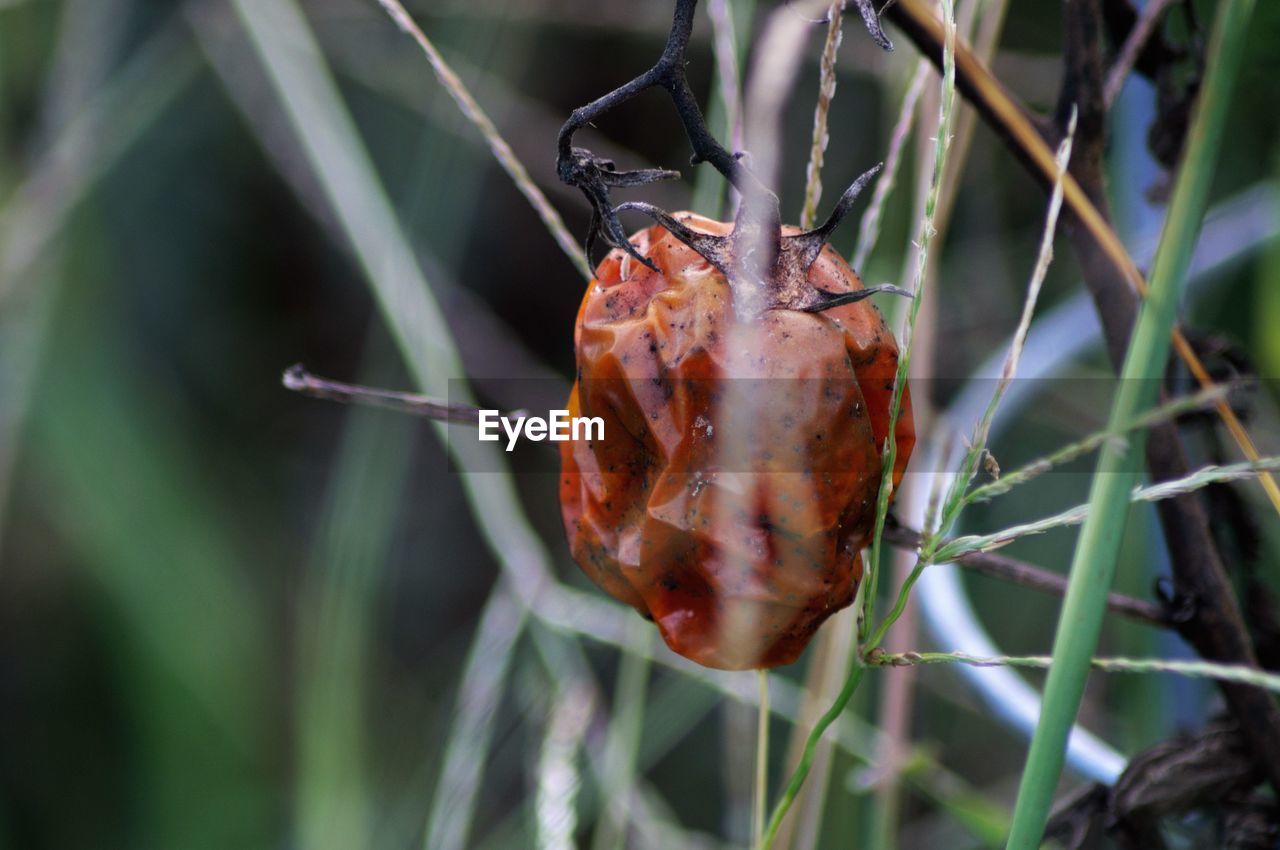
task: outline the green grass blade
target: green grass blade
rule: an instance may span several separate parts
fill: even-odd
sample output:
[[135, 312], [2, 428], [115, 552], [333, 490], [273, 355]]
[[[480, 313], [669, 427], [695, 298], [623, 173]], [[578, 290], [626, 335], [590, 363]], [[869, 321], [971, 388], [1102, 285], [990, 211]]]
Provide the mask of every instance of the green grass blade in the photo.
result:
[[[1067, 595], [1059, 618], [1042, 714], [1021, 780], [1008, 845], [1009, 850], [1030, 850], [1039, 846], [1062, 767], [1067, 736], [1078, 711], [1116, 565], [1136, 468], [1115, 445], [1104, 445], [1091, 489], [1089, 513], [1074, 554]], [[1235, 82], [1253, 0], [1229, 0], [1220, 6], [1206, 61], [1206, 78], [1151, 274], [1149, 295], [1138, 315], [1109, 422], [1117, 429], [1151, 405], [1168, 356], [1170, 330], [1206, 204], [1224, 127], [1229, 97]], [[1139, 457], [1146, 439], [1140, 431], [1131, 440], [1130, 452]]]
[[424, 833], [424, 850], [458, 850], [467, 847], [483, 772], [483, 764], [494, 734], [494, 724], [517, 642], [527, 622], [527, 611], [515, 598], [506, 582], [502, 582], [493, 590], [482, 614], [469, 651], [456, 703], [457, 707], [447, 735], [448, 743]]
[[575, 267], [588, 281], [593, 275], [589, 261], [580, 245], [569, 233], [559, 214], [534, 183], [523, 163], [518, 159], [493, 122], [472, 96], [460, 79], [398, 0], [378, 0], [391, 19], [419, 45], [426, 56], [438, 80], [447, 90], [465, 116], [483, 136], [494, 157], [533, 207], [546, 228]]
[[[995, 550], [1025, 536], [1043, 533], [1055, 529], [1084, 523], [1093, 511], [1093, 503], [1089, 502], [1041, 519], [1013, 526], [985, 535], [969, 535], [955, 538], [938, 547], [932, 556], [937, 563], [949, 561], [971, 552]], [[1256, 478], [1262, 474], [1280, 469], [1280, 457], [1267, 457], [1255, 462], [1245, 461], [1223, 466], [1209, 466], [1198, 469], [1181, 478], [1143, 487], [1136, 487], [1128, 494], [1131, 502], [1154, 502], [1190, 493], [1209, 485]], [[1115, 451], [1123, 453], [1126, 448], [1117, 445]]]
[[81, 287], [69, 287], [55, 323], [43, 386], [32, 412], [29, 458], [48, 487], [43, 500], [52, 522], [61, 530], [101, 602], [106, 640], [113, 655], [135, 729], [141, 730], [135, 776], [121, 775], [120, 782], [136, 782], [138, 847], [263, 848], [272, 845], [270, 707], [274, 699], [268, 611], [249, 580], [253, 561], [234, 544], [228, 520], [230, 499], [202, 464], [202, 449], [172, 399], [156, 393], [154, 375], [130, 375], [132, 364], [115, 330], [105, 328], [97, 302]]
[[402, 459], [412, 451], [412, 420], [358, 408], [350, 416], [327, 496], [327, 503], [300, 605], [299, 692], [297, 697], [298, 767], [296, 782], [295, 831], [300, 845], [317, 850], [368, 847], [372, 842], [372, 823], [367, 774], [364, 707], [380, 577], [388, 552], [408, 469]]
[[[706, 16], [710, 19], [717, 74], [713, 77], [707, 112], [707, 126], [731, 151], [742, 147], [742, 82], [740, 70], [745, 59], [746, 46], [755, 14], [756, 0], [708, 0]], [[725, 209], [727, 183], [720, 174], [709, 167], [698, 169], [689, 209], [719, 220], [734, 211]]]
[[549, 715], [540, 749], [536, 771], [536, 847], [540, 850], [574, 850], [578, 819], [577, 799], [582, 783], [579, 754], [596, 708], [594, 689], [578, 685], [557, 689]]
[[[1091, 668], [1108, 673], [1153, 674], [1159, 673], [1245, 684], [1280, 693], [1280, 674], [1238, 664], [1228, 664], [1199, 660], [1116, 657], [1090, 659]], [[908, 652], [899, 654], [881, 654], [875, 659], [878, 664], [889, 666], [908, 666], [962, 664], [979, 667], [1015, 667], [1035, 669], [1051, 669], [1054, 661], [1050, 656], [979, 656], [958, 652]]]
[[[235, 0], [234, 6], [264, 64], [295, 131], [367, 279], [382, 314], [416, 384], [425, 394], [465, 403], [470, 398], [459, 355], [448, 326], [387, 197], [352, 118], [345, 107], [309, 26], [294, 0]], [[550, 579], [550, 557], [523, 514], [510, 475], [493, 473], [460, 476], [481, 532], [521, 599], [528, 602], [555, 585]], [[447, 443], [462, 468], [505, 469], [500, 450], [465, 441]], [[443, 440], [448, 427], [435, 422], [434, 428]]]
[[[604, 772], [600, 792], [604, 801], [603, 810], [597, 821], [590, 846], [595, 850], [622, 850], [626, 843], [626, 834], [631, 811], [630, 799], [635, 790], [637, 775], [636, 770], [646, 711], [647, 693], [652, 663], [649, 658], [638, 654], [623, 653], [620, 663], [605, 751]], [[631, 618], [628, 625], [637, 642], [647, 643], [653, 640], [652, 628], [641, 618]]]
[[895, 185], [904, 150], [912, 129], [919, 99], [929, 75], [929, 62], [925, 59], [919, 59], [904, 94], [890, 139], [889, 148], [884, 161], [884, 166], [876, 181], [872, 197], [860, 221], [858, 239], [850, 261], [852, 268], [860, 274], [866, 274], [868, 260], [879, 236], [886, 203]]

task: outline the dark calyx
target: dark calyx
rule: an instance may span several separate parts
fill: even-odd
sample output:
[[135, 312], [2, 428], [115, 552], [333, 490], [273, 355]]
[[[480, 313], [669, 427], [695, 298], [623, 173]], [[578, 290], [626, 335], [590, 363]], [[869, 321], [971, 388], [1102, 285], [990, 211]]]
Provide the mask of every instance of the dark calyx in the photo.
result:
[[910, 292], [888, 285], [837, 293], [815, 287], [808, 280], [809, 271], [836, 228], [849, 211], [860, 193], [883, 166], [877, 165], [862, 175], [846, 190], [825, 222], [816, 228], [792, 235], [784, 235], [776, 222], [754, 220], [749, 211], [754, 205], [745, 198], [731, 234], [721, 236], [694, 231], [665, 211], [644, 202], [631, 202], [620, 205], [617, 212], [635, 210], [650, 216], [725, 275], [734, 293], [735, 309], [741, 318], [750, 318], [770, 309], [787, 309], [808, 312], [818, 312], [862, 300], [877, 293], [886, 292], [910, 296]]

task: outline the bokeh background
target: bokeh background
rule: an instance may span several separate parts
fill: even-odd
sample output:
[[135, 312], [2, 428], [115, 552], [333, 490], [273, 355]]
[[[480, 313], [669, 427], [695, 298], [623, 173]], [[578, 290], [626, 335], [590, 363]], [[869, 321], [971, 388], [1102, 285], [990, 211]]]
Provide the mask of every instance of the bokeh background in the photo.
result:
[[[725, 693], [755, 684], [687, 673], [636, 617], [612, 607], [612, 634], [653, 651], [655, 664], [594, 635], [527, 620], [501, 586], [499, 567], [439, 433], [421, 420], [302, 398], [281, 388], [281, 371], [296, 361], [333, 378], [406, 389], [413, 384], [304, 139], [323, 145], [331, 129], [319, 121], [299, 132], [279, 78], [327, 67], [481, 397], [501, 406], [554, 407], [573, 370], [571, 325], [584, 282], [433, 75], [423, 55], [372, 0], [273, 0], [258, 7], [273, 38], [250, 40], [243, 11], [258, 0], [2, 0], [0, 21], [0, 848], [522, 848], [540, 845], [561, 815], [583, 846], [617, 846], [597, 812], [636, 776], [627, 847], [738, 846], [747, 835], [754, 714]], [[406, 4], [579, 237], [589, 220], [583, 199], [554, 180], [554, 135], [567, 112], [645, 69], [662, 47], [671, 4], [622, 0], [415, 0]], [[875, 759], [882, 675], [860, 692], [852, 751], [838, 753], [808, 847], [850, 846], [870, 825], [883, 785], [900, 786], [901, 847], [989, 847], [1007, 815], [1026, 743], [995, 720], [951, 670], [921, 671], [906, 721], [897, 723], [900, 760]], [[919, 394], [939, 406], [1014, 328], [1042, 226], [1045, 198], [987, 129], [975, 128], [937, 267]], [[1216, 268], [1182, 311], [1186, 324], [1228, 340], [1261, 376], [1280, 374], [1280, 251], [1276, 241], [1280, 6], [1260, 3], [1216, 183], [1215, 200], [1234, 202], [1244, 225], [1214, 235], [1232, 261]], [[917, 55], [905, 39], [884, 55], [850, 20], [842, 47], [824, 179], [827, 201], [883, 154]], [[718, 210], [719, 178], [688, 165], [688, 148], [669, 104], [650, 91], [580, 138], [623, 165], [681, 168], [686, 179], [630, 193], [670, 209]], [[1212, 687], [1147, 677], [1094, 678], [1082, 716], [1121, 752], [1133, 752], [1203, 718], [1215, 699]], [[1145, 148], [1155, 91], [1137, 79], [1121, 95], [1108, 155], [1117, 226], [1134, 245], [1159, 224], [1161, 171]], [[1031, 106], [1051, 108], [1059, 78], [1059, 3], [1011, 3], [992, 67]], [[1047, 651], [1057, 604], [1050, 598], [976, 577], [967, 581], [982, 620], [1007, 652]], [[1002, 465], [1015, 465], [1104, 424], [1106, 394], [1037, 404], [995, 444]], [[566, 555], [548, 461], [529, 447], [511, 484], [561, 586], [602, 602]], [[800, 208], [824, 27], [816, 23], [783, 123], [782, 209], [794, 220]], [[916, 149], [912, 142], [865, 279], [901, 282], [915, 219]], [[966, 527], [991, 529], [1083, 501], [1088, 476], [1063, 474], [966, 517]], [[1144, 598], [1165, 568], [1151, 514], [1135, 511], [1119, 581]], [[1109, 623], [1104, 652], [1172, 656], [1186, 650], [1149, 628]], [[1018, 543], [1015, 555], [1059, 571], [1070, 561], [1071, 531]], [[700, 13], [687, 72], [703, 98], [716, 76], [706, 16]], [[1064, 242], [1041, 301], [1048, 308], [1081, 293], [1078, 270]], [[1251, 424], [1266, 453], [1278, 451], [1274, 384], [1262, 383]], [[774, 4], [732, 1], [745, 48]], [[792, 725], [774, 722], [774, 789], [784, 774]], [[1272, 516], [1256, 560], [1273, 574], [1280, 555]], [[1076, 359], [1073, 375], [1107, 375], [1100, 350]], [[513, 398], [511, 378], [533, 378], [539, 399]], [[1196, 443], [1200, 461], [1212, 459], [1215, 441], [1207, 428]], [[803, 683], [810, 658], [778, 674]], [[474, 805], [465, 838], [448, 831]], [[615, 786], [586, 767], [613, 764]], [[851, 251], [853, 223], [834, 242]], [[936, 645], [908, 631], [905, 646]]]

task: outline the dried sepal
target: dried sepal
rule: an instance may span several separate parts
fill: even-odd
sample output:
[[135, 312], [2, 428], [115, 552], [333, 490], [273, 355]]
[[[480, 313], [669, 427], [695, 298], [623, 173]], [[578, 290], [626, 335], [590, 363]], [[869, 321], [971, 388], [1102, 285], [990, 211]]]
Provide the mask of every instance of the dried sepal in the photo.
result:
[[[887, 51], [893, 49], [892, 43], [883, 30], [879, 21], [879, 14], [873, 4], [872, 0], [852, 0], [852, 5], [858, 10], [868, 32], [876, 43]], [[890, 4], [894, 0], [889, 0]]]
[[819, 312], [862, 300], [872, 295], [885, 292], [909, 296], [909, 292], [892, 285], [885, 285], [841, 293], [830, 292], [813, 286], [808, 280], [810, 270], [837, 227], [848, 214], [857, 198], [882, 167], [878, 164], [861, 175], [843, 194], [826, 220], [816, 228], [787, 236], [771, 217], [767, 206], [755, 206], [765, 214], [752, 215], [740, 213], [730, 234], [725, 237], [693, 230], [676, 217], [651, 204], [640, 202], [628, 202], [617, 207], [613, 212], [638, 211], [650, 217], [726, 276], [734, 293], [736, 310], [741, 318], [749, 319], [769, 309], [789, 309], [807, 312]]
[[636, 211], [644, 214], [663, 226], [677, 239], [689, 247], [728, 277], [732, 268], [732, 241], [730, 237], [705, 233], [693, 230], [671, 214], [651, 204], [643, 202], [628, 202], [618, 206], [614, 212]]
[[573, 147], [569, 156], [560, 160], [557, 166], [560, 179], [567, 184], [580, 188], [591, 204], [592, 216], [586, 243], [586, 254], [590, 259], [597, 239], [602, 239], [610, 246], [622, 249], [644, 265], [653, 268], [651, 262], [635, 251], [627, 239], [627, 235], [610, 204], [609, 188], [629, 188], [681, 177], [678, 172], [661, 169], [617, 171], [614, 161], [596, 156], [585, 148]]
[[820, 312], [860, 301], [876, 294], [886, 293], [909, 297], [914, 297], [912, 292], [893, 285], [884, 284], [857, 290], [852, 292], [836, 293], [814, 287], [810, 289], [815, 299], [810, 303], [792, 305], [791, 309], [800, 310], [806, 312]]
[[847, 215], [862, 192], [871, 181], [883, 169], [883, 163], [879, 163], [858, 177], [844, 192], [826, 220], [816, 228], [790, 237], [803, 245], [802, 261], [806, 272], [816, 260], [822, 248], [829, 240], [834, 231]]

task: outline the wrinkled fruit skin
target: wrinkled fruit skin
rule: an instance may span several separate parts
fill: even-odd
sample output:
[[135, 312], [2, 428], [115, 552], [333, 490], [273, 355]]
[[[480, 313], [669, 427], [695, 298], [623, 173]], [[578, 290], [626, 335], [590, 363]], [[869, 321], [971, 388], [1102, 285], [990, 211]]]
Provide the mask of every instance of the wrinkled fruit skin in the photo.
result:
[[[579, 309], [575, 331], [578, 374], [569, 402], [570, 415], [603, 418], [604, 440], [563, 441], [560, 497], [563, 519], [574, 559], [598, 587], [655, 622], [670, 649], [705, 666], [726, 669], [771, 667], [794, 662], [824, 619], [850, 603], [863, 573], [859, 552], [871, 535], [898, 350], [893, 335], [869, 299], [817, 314], [776, 308], [738, 325], [726, 277], [658, 224], [631, 237], [632, 244], [661, 270], [657, 273], [613, 250], [600, 264]], [[863, 288], [857, 276], [834, 250], [826, 246], [808, 274], [813, 285], [838, 294]], [[907, 463], [916, 437], [907, 393], [896, 429], [895, 487]], [[676, 217], [695, 230], [725, 235], [733, 226], [686, 213]], [[746, 406], [746, 416], [726, 421], [736, 404]], [[740, 343], [736, 360], [729, 350], [729, 337]]]

